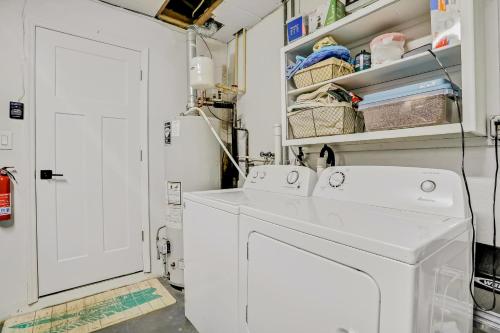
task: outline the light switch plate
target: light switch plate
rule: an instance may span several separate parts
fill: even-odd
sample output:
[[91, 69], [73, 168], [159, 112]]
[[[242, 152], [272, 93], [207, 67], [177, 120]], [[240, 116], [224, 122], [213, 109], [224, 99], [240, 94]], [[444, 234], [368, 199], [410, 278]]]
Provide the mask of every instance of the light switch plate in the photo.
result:
[[12, 132], [10, 131], [0, 131], [0, 150], [11, 150], [13, 149], [12, 136]]

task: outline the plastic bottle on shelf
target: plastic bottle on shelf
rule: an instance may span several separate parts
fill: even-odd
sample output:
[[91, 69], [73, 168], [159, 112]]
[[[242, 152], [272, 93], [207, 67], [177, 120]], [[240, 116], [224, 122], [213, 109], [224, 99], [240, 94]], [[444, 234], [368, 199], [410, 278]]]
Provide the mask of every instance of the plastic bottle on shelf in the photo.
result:
[[356, 72], [362, 71], [370, 68], [371, 66], [371, 54], [365, 50], [363, 50], [355, 56], [354, 67]]

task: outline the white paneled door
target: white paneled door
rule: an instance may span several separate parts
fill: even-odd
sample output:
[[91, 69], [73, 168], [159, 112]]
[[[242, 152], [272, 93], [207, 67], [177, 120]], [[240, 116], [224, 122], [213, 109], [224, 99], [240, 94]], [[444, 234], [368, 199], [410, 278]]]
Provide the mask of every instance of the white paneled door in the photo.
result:
[[36, 28], [36, 176], [39, 294], [44, 295], [136, 272], [143, 270], [142, 242], [141, 173], [141, 112], [140, 108], [141, 84], [141, 56], [140, 52], [49, 30]]

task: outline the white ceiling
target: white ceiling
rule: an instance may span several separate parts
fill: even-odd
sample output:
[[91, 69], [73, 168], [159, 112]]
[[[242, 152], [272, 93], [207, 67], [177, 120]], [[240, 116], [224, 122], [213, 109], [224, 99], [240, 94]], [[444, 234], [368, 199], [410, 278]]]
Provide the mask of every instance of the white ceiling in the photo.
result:
[[281, 2], [280, 0], [225, 0], [214, 10], [214, 19], [225, 26], [212, 37], [218, 40], [225, 42], [228, 42], [234, 38], [234, 34], [243, 28], [250, 28], [262, 20], [266, 16], [280, 6]]
[[121, 7], [138, 12], [154, 17], [157, 14], [164, 2], [164, 0], [106, 0], [100, 0], [105, 2]]
[[[280, 6], [282, 0], [224, 0], [214, 11], [214, 19], [224, 25], [213, 37], [213, 38], [223, 42], [228, 42], [234, 38], [234, 34], [243, 28], [250, 28], [262, 20], [266, 16]], [[151, 16], [155, 17], [165, 0], [102, 0], [102, 1]]]

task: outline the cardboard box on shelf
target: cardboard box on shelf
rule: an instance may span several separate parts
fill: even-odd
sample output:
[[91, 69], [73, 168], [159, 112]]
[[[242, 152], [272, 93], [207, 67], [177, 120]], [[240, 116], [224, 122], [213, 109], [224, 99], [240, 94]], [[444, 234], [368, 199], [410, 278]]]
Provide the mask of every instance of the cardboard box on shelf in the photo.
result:
[[461, 39], [460, 4], [460, 0], [430, 0], [431, 16], [431, 25], [433, 40], [433, 48], [438, 48], [450, 45], [459, 44]]
[[326, 0], [323, 4], [308, 14], [309, 33], [311, 33], [322, 27], [326, 26], [346, 16], [345, 5], [345, 0]]
[[317, 8], [308, 14], [309, 28], [309, 33], [313, 33], [315, 31], [319, 29], [323, 26], [323, 21], [321, 13], [321, 11]]

